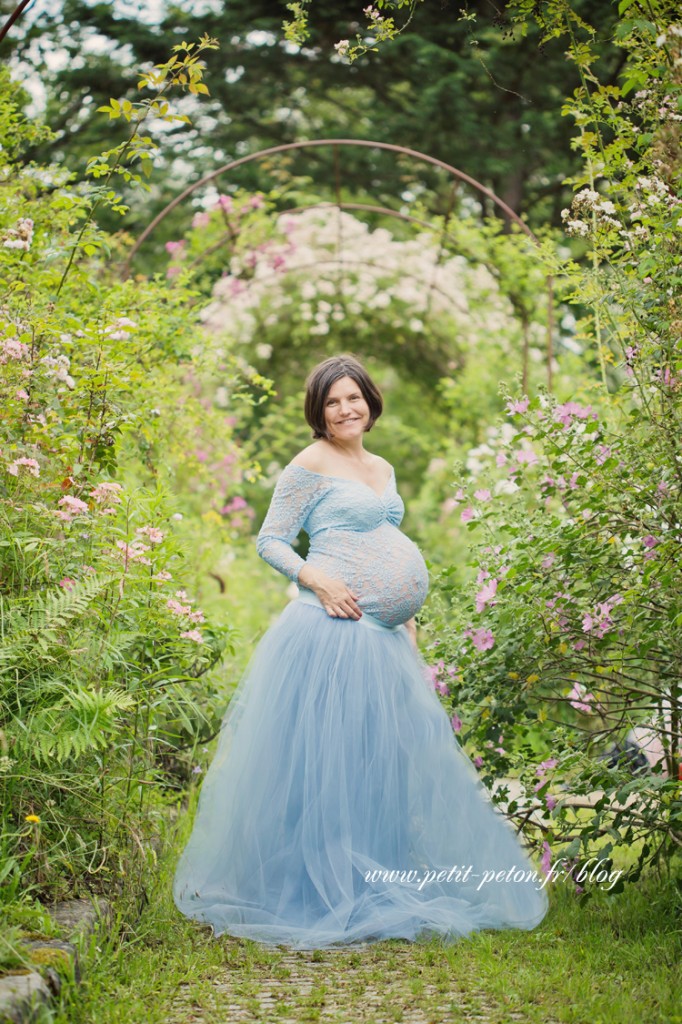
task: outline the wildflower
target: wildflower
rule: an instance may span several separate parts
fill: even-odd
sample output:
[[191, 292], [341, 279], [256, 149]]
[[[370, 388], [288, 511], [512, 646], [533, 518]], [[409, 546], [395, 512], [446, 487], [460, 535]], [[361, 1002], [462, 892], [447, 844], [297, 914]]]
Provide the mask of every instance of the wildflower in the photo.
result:
[[36, 460], [31, 458], [22, 457], [15, 460], [7, 466], [7, 470], [11, 475], [18, 476], [18, 467], [24, 466], [28, 469], [29, 473], [35, 477], [39, 477], [40, 473], [39, 463]]
[[89, 512], [89, 506], [84, 501], [74, 496], [66, 495], [58, 501], [58, 506], [66, 506], [66, 510], [70, 516]]
[[453, 729], [455, 733], [459, 733], [462, 728], [462, 720], [455, 711], [451, 717], [451, 722]]
[[541, 868], [545, 874], [549, 874], [551, 865], [551, 849], [546, 839], [543, 843], [543, 854], [540, 863]]
[[3, 247], [10, 249], [14, 249], [28, 251], [32, 243], [34, 222], [29, 218], [20, 218], [17, 222], [16, 228], [10, 228], [6, 229], [3, 239]]
[[551, 811], [557, 806], [557, 802], [556, 798], [550, 795], [546, 795], [546, 805], [548, 810]]
[[514, 452], [515, 459], [520, 464], [535, 465], [538, 461], [538, 457], [533, 449], [520, 449]]
[[126, 560], [137, 560], [142, 564], [151, 565], [150, 560], [144, 556], [144, 552], [151, 550], [148, 546], [143, 544], [139, 541], [134, 541], [130, 544], [120, 540], [115, 543], [123, 554]]
[[25, 817], [25, 821], [32, 823], [40, 823], [41, 819], [38, 815], [30, 814]]
[[347, 55], [350, 45], [349, 39], [343, 39], [334, 44], [334, 48], [337, 52], [340, 57], [343, 57]]
[[171, 597], [166, 603], [166, 605], [173, 614], [180, 616], [189, 615], [192, 610], [190, 605], [182, 605]]
[[203, 211], [199, 211], [193, 216], [191, 223], [192, 228], [202, 228], [207, 226], [210, 222], [210, 213]]
[[461, 512], [460, 517], [462, 522], [467, 522], [473, 519], [475, 514], [472, 506], [468, 506]]
[[489, 489], [479, 489], [474, 492], [474, 496], [477, 500], [484, 501], [490, 500], [491, 496], [491, 493]]
[[111, 324], [104, 329], [104, 334], [112, 340], [126, 340], [129, 336], [130, 330], [135, 328], [139, 325], [134, 321], [124, 316], [120, 316], [114, 320]]
[[465, 631], [465, 635], [470, 636], [474, 647], [479, 651], [482, 652], [493, 647], [495, 642], [493, 633], [490, 629], [486, 629], [481, 627], [474, 630], [470, 629]]
[[197, 775], [201, 774], [203, 771], [202, 767], [199, 765], [195, 765], [192, 770], [192, 774]]
[[239, 496], [236, 496], [220, 509], [221, 514], [226, 514], [243, 509], [247, 507], [247, 503], [243, 497]]
[[510, 414], [520, 413], [519, 414], [525, 413], [528, 409], [530, 401], [526, 396], [523, 400], [508, 401], [506, 408]]
[[2, 343], [0, 350], [0, 364], [5, 364], [9, 359], [17, 360], [21, 360], [27, 357], [30, 351], [29, 346], [15, 338], [7, 338]]
[[165, 250], [172, 256], [178, 256], [182, 254], [187, 241], [183, 239], [179, 241], [169, 241], [165, 243]]
[[496, 593], [498, 583], [498, 579], [491, 579], [490, 582], [486, 583], [476, 595], [476, 611], [479, 612], [483, 611], [487, 603], [496, 604], [493, 600]]
[[58, 585], [65, 589], [69, 590], [76, 586], [76, 581], [69, 577], [65, 577], [57, 583]]
[[115, 493], [123, 489], [121, 484], [115, 482], [105, 481], [96, 485], [89, 495], [98, 503], [111, 502], [118, 504], [122, 501], [119, 496]]
[[179, 634], [181, 638], [189, 639], [197, 643], [201, 644], [205, 641], [203, 637], [199, 630], [195, 629], [194, 630], [186, 631]]
[[583, 406], [574, 401], [568, 401], [560, 405], [557, 405], [554, 410], [553, 417], [556, 422], [560, 422], [565, 427], [570, 426], [574, 418], [585, 420], [589, 418], [598, 419], [598, 414], [589, 406]]
[[480, 755], [476, 755], [473, 760], [474, 765], [478, 768], [482, 767], [483, 763], [483, 759]]
[[593, 694], [587, 692], [585, 687], [579, 683], [574, 683], [573, 687], [569, 694], [569, 702], [574, 709], [585, 714], [589, 714], [593, 713], [593, 709], [592, 705], [595, 699]]
[[152, 544], [161, 542], [164, 538], [164, 533], [159, 529], [150, 525], [147, 525], [136, 529], [136, 534], [146, 535]]

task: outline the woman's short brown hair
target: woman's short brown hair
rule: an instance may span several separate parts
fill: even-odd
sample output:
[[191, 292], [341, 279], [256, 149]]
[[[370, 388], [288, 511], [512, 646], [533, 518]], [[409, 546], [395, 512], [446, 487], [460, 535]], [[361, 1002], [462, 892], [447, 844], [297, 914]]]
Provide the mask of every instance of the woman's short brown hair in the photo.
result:
[[316, 365], [309, 373], [305, 385], [306, 389], [304, 411], [305, 417], [312, 429], [314, 438], [328, 438], [325, 417], [325, 402], [329, 391], [335, 382], [345, 376], [352, 378], [358, 385], [369, 408], [370, 417], [365, 430], [369, 431], [383, 411], [383, 399], [380, 391], [358, 359], [348, 353], [329, 358]]

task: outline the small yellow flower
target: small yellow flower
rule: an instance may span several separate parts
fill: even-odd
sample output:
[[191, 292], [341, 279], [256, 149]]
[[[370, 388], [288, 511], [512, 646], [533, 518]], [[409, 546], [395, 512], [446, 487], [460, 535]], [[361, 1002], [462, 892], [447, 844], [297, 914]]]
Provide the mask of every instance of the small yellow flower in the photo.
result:
[[539, 681], [540, 676], [536, 674], [532, 674], [527, 677], [526, 682], [527, 685], [530, 685], [538, 681]]
[[561, 654], [566, 654], [568, 649], [568, 646], [566, 642], [562, 642], [559, 646], [559, 650]]
[[25, 821], [33, 823], [40, 823], [41, 819], [40, 817], [34, 814], [30, 814], [25, 817]]
[[508, 673], [508, 678], [515, 680], [519, 678], [519, 673], [517, 672], [511, 671], [509, 672]]

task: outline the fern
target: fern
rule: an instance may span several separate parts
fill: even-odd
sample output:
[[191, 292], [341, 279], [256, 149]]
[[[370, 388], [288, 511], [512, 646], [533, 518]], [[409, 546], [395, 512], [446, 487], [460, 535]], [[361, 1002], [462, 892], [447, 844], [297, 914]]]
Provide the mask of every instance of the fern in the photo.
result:
[[130, 694], [118, 688], [112, 688], [105, 691], [70, 690], [58, 704], [34, 714], [25, 732], [24, 744], [32, 750], [37, 761], [45, 763], [56, 760], [59, 765], [70, 759], [78, 759], [89, 750], [108, 747], [111, 732], [117, 728], [119, 715], [135, 706], [135, 700]]
[[3, 638], [0, 642], [0, 664], [10, 662], [20, 657], [28, 645], [33, 651], [37, 647], [42, 661], [55, 661], [48, 653], [53, 631], [66, 626], [69, 621], [84, 613], [97, 595], [117, 578], [111, 573], [93, 575], [77, 583], [69, 590], [60, 589], [51, 591], [44, 595], [35, 595], [30, 599], [24, 599], [15, 602], [4, 601], [2, 605]]

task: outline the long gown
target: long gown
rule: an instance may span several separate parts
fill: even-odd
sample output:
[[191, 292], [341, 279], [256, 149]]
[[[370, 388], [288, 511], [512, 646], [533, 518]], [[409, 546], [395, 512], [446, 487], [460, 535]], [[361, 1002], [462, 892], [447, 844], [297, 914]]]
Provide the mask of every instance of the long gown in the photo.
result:
[[313, 592], [303, 587], [259, 641], [225, 713], [215, 756], [203, 781], [191, 835], [178, 863], [173, 885], [175, 905], [186, 916], [212, 925], [214, 935], [228, 934], [296, 948], [343, 946], [394, 937], [413, 939], [439, 934], [449, 942], [478, 929], [535, 928], [549, 909], [544, 876], [533, 865], [513, 829], [493, 805], [471, 762], [457, 741], [446, 712], [428, 680], [426, 662], [414, 648], [404, 623], [420, 609], [428, 590], [428, 573], [419, 549], [398, 528], [405, 510], [392, 473], [382, 496], [360, 481], [324, 475], [290, 464], [281, 473], [256, 543], [259, 555], [294, 582], [304, 561], [291, 545], [302, 527], [311, 538], [307, 562], [342, 580], [356, 594], [363, 616], [357, 620], [329, 616]]

